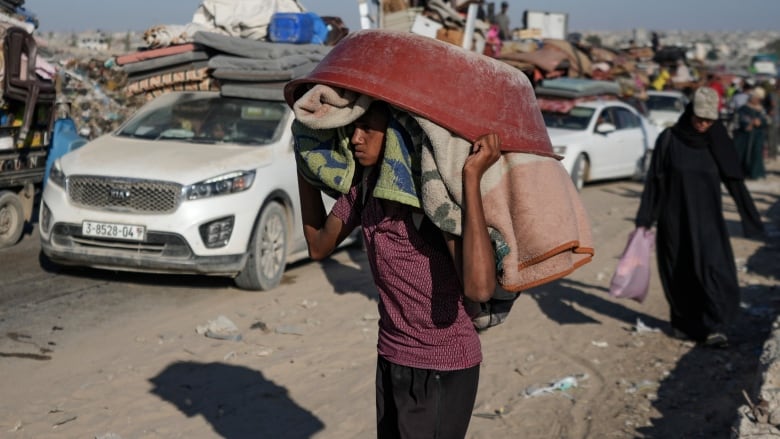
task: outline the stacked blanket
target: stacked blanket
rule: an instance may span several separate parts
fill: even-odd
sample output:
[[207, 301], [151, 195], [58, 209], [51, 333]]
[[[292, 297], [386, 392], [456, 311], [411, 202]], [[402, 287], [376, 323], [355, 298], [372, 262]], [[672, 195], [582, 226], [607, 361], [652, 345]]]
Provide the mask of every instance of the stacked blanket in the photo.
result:
[[290, 44], [253, 40], [211, 32], [198, 31], [194, 35], [191, 42], [135, 52], [116, 57], [116, 62], [128, 74], [127, 95], [144, 95], [148, 101], [158, 95], [171, 91], [219, 90], [224, 96], [230, 96], [259, 99], [282, 100], [284, 83], [309, 73], [330, 50], [329, 46], [310, 44]]
[[[482, 193], [486, 219], [496, 254], [499, 285], [508, 291], [517, 292], [543, 284], [566, 275], [591, 260], [594, 253], [587, 215], [568, 174], [556, 158], [542, 155], [522, 152], [506, 152], [483, 176]], [[421, 207], [425, 213], [440, 229], [457, 235], [461, 235], [462, 167], [471, 149], [471, 142], [419, 115], [394, 107], [393, 118], [387, 132], [386, 155], [380, 169], [380, 178], [373, 196]], [[347, 192], [357, 169], [349, 147], [350, 124], [365, 112], [373, 99], [366, 95], [318, 83], [293, 104], [296, 120], [293, 129], [298, 167], [303, 177], [333, 195]]]

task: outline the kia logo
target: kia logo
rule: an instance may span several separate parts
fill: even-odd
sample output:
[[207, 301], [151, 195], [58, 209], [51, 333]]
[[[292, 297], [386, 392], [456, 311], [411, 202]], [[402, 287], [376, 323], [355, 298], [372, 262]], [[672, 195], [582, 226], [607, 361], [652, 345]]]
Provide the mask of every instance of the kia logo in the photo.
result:
[[131, 194], [130, 189], [116, 188], [109, 188], [109, 198], [116, 200], [126, 200], [130, 198]]

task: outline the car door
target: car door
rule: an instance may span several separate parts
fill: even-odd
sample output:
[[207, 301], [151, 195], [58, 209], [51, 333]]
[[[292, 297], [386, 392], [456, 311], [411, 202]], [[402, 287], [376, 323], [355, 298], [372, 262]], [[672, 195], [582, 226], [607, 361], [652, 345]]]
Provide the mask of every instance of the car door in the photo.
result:
[[619, 164], [622, 159], [620, 158], [621, 142], [621, 136], [617, 129], [609, 132], [598, 132], [599, 126], [605, 123], [610, 124], [617, 128], [618, 122], [616, 116], [612, 110], [613, 106], [605, 106], [598, 112], [591, 143], [589, 147], [589, 153], [591, 160], [590, 179], [595, 180], [607, 178], [612, 178], [618, 171]]
[[623, 106], [613, 105], [607, 107], [603, 110], [609, 117], [616, 130], [603, 136], [607, 151], [598, 173], [598, 178], [619, 178], [633, 176], [639, 161], [644, 153], [644, 133], [639, 116], [633, 111]]
[[616, 167], [617, 177], [630, 177], [634, 175], [646, 149], [645, 140], [646, 134], [639, 115], [630, 109], [622, 107], [616, 107], [612, 109], [617, 122], [621, 152], [620, 155], [621, 159], [618, 167]]

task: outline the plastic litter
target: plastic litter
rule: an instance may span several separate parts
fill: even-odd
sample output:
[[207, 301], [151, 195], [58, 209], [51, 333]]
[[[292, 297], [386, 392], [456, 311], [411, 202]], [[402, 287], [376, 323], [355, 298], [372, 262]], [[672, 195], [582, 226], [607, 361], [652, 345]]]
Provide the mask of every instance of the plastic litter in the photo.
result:
[[205, 325], [200, 325], [196, 327], [196, 332], [207, 337], [222, 340], [240, 341], [242, 337], [237, 326], [229, 319], [223, 315], [219, 315], [215, 320], [211, 320]]
[[635, 326], [635, 331], [638, 333], [656, 332], [660, 332], [660, 329], [651, 327], [644, 324], [641, 320], [642, 319], [637, 318], [637, 322]]
[[587, 378], [587, 374], [575, 375], [567, 376], [551, 383], [547, 386], [542, 387], [536, 386], [531, 386], [525, 389], [524, 393], [525, 397], [533, 397], [549, 393], [554, 393], [559, 391], [564, 392], [568, 390], [579, 386], [579, 381]]

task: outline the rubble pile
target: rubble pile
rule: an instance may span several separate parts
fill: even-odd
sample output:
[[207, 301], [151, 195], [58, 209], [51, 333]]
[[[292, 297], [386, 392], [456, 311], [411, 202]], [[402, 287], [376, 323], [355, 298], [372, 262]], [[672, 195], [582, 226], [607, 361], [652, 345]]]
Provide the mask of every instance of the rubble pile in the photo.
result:
[[79, 134], [87, 139], [91, 139], [114, 130], [143, 103], [141, 99], [126, 95], [127, 74], [112, 66], [110, 58], [104, 59], [95, 58], [81, 59], [74, 58], [62, 62], [60, 68], [60, 75], [62, 79], [61, 99], [70, 104], [69, 113], [79, 127]]
[[744, 391], [745, 403], [739, 408], [732, 435], [733, 438], [759, 437], [764, 438], [780, 438], [780, 320], [776, 320], [773, 326], [774, 330], [764, 345], [760, 360], [760, 364], [754, 389], [749, 389], [751, 395], [758, 395], [757, 400], [753, 399]]

